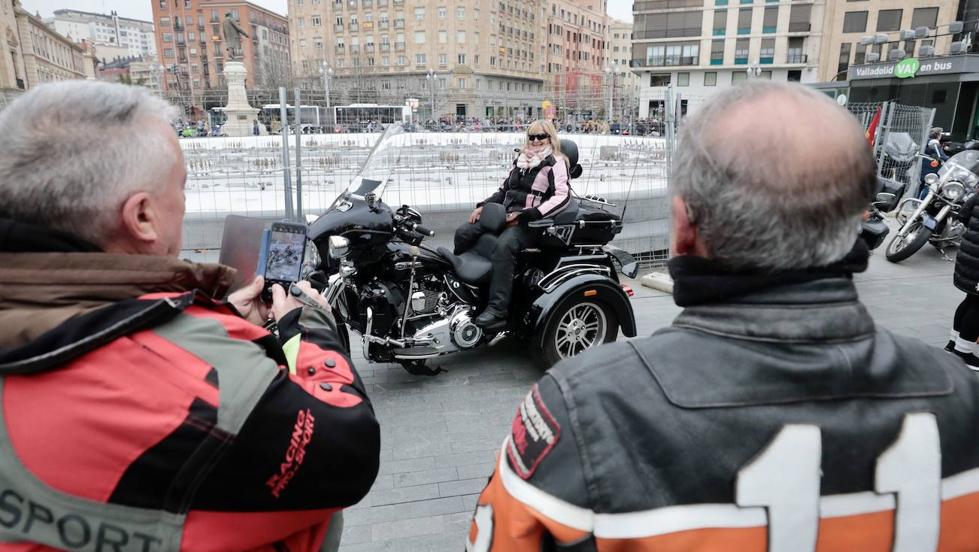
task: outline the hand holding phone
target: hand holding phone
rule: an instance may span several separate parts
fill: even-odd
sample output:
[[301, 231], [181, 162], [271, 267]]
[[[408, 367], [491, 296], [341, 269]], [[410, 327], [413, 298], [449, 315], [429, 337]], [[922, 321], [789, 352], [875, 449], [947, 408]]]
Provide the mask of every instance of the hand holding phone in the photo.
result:
[[279, 284], [287, 291], [293, 283], [300, 281], [307, 239], [306, 225], [282, 222], [277, 222], [272, 224], [269, 230], [264, 233], [262, 248], [259, 258], [259, 266], [257, 272], [265, 277], [265, 287], [261, 298], [268, 302], [272, 300], [271, 291], [272, 285]]

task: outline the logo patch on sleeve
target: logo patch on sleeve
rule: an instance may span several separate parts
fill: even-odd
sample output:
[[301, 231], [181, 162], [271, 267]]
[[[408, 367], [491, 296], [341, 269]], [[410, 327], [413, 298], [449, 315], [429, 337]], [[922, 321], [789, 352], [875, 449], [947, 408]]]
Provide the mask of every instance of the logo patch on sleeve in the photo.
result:
[[519, 407], [512, 424], [512, 431], [506, 452], [512, 468], [523, 479], [529, 479], [542, 461], [558, 441], [560, 434], [560, 428], [542, 400], [536, 383]]

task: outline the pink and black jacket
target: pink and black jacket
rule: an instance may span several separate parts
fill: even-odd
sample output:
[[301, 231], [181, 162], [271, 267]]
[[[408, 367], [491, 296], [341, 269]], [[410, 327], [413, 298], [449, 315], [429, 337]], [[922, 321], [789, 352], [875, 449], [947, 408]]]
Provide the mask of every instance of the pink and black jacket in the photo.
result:
[[231, 307], [210, 297], [222, 295], [227, 269], [147, 256], [115, 255], [64, 247], [30, 251], [12, 250], [8, 223], [0, 222], [0, 552], [46, 551], [55, 549], [161, 551], [260, 550], [319, 551], [329, 532], [338, 530], [334, 514], [362, 499], [376, 478], [379, 456], [379, 428], [369, 401], [329, 315], [297, 309], [281, 320], [279, 338], [241, 318]]
[[477, 206], [481, 206], [487, 203], [498, 203], [504, 205], [507, 212], [519, 212], [521, 221], [536, 220], [556, 215], [570, 204], [570, 191], [568, 167], [563, 158], [559, 159], [552, 154], [533, 169], [523, 170], [516, 166], [516, 162], [499, 190]]

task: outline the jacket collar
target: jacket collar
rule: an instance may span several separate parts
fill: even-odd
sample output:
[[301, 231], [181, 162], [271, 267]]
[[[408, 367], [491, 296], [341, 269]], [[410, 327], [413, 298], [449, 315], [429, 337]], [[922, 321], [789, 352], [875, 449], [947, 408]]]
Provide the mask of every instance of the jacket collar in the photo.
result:
[[114, 303], [157, 293], [184, 293], [196, 290], [209, 297], [220, 298], [229, 290], [235, 273], [234, 269], [216, 264], [198, 264], [167, 257], [111, 254], [98, 251], [95, 247], [71, 236], [0, 219], [0, 349], [22, 346], [70, 319]]
[[846, 258], [830, 266], [802, 270], [761, 273], [731, 270], [711, 260], [694, 257], [679, 257], [670, 261], [669, 269], [674, 279], [674, 295], [677, 305], [685, 307], [673, 325], [731, 337], [765, 341], [809, 342], [848, 341], [871, 335], [876, 330], [873, 321], [866, 309], [859, 301], [851, 273], [865, 271], [869, 253], [861, 241]]

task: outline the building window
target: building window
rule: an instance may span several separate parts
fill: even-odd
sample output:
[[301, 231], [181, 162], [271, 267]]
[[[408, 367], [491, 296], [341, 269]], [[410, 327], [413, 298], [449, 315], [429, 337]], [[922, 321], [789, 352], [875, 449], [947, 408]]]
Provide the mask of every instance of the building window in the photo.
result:
[[727, 16], [727, 10], [715, 10], [713, 17], [713, 36], [723, 36], [726, 34]]
[[790, 10], [789, 25], [788, 32], [809, 32], [811, 29], [811, 4], [797, 4], [791, 6]]
[[650, 74], [650, 87], [662, 87], [669, 86], [671, 82], [671, 74]]
[[426, 40], [425, 31], [414, 31], [414, 44], [425, 44]]
[[444, 7], [438, 7], [437, 10], [437, 17], [440, 19], [445, 19], [447, 15], [447, 9]]
[[743, 82], [747, 81], [747, 73], [743, 71], [733, 71], [731, 74], [731, 81], [732, 85], [736, 85]]
[[447, 64], [447, 54], [439, 54], [439, 65], [442, 66], [446, 66]]
[[638, 24], [638, 38], [642, 39], [659, 38], [670, 38], [700, 36], [702, 28], [703, 10], [696, 11], [662, 13], [646, 15], [644, 20], [640, 20]]
[[317, 27], [321, 26], [321, 17], [319, 16], [312, 16], [311, 21], [313, 27]]
[[457, 57], [457, 63], [461, 65], [465, 65], [466, 61], [466, 54], [463, 53], [459, 53]]
[[465, 6], [461, 6], [456, 8], [456, 16], [458, 20], [464, 20], [465, 18]]
[[751, 30], [752, 16], [752, 8], [743, 8], [739, 9], [738, 16], [737, 34], [741, 35], [746, 34], [750, 34]]
[[772, 39], [764, 39], [761, 41], [761, 45], [759, 61], [760, 64], [770, 64], [774, 63], [775, 39], [771, 38]]
[[767, 34], [776, 32], [777, 28], [778, 14], [778, 5], [764, 8], [763, 23], [763, 28], [762, 32]]
[[713, 40], [711, 43], [711, 48], [710, 65], [723, 65], [724, 57], [724, 48], [725, 40]]
[[456, 42], [459, 44], [464, 44], [466, 41], [466, 35], [465, 31], [457, 31], [457, 37]]
[[890, 32], [900, 30], [903, 11], [902, 9], [893, 9], [891, 10], [879, 10], [878, 15], [876, 29], [877, 32]]
[[704, 72], [704, 87], [711, 87], [716, 86], [717, 78], [717, 72]]
[[862, 33], [866, 31], [868, 12], [866, 11], [854, 11], [852, 12], [846, 12], [844, 16], [843, 31], [845, 33]]
[[915, 8], [913, 11], [911, 26], [912, 29], [923, 26], [933, 29], [937, 26], [937, 21], [939, 9], [938, 7], [928, 7], [926, 8]]
[[416, 57], [416, 64], [420, 65], [424, 65], [426, 62], [426, 54], [421, 53], [417, 53], [415, 57]]
[[735, 65], [747, 65], [748, 61], [750, 39], [739, 39], [736, 41], [735, 52]]
[[438, 42], [441, 44], [446, 44], [447, 42], [447, 31], [441, 29], [438, 33]]
[[865, 63], [866, 49], [866, 45], [858, 43], [855, 48], [854, 61], [854, 65], [860, 65]]
[[685, 87], [689, 86], [690, 78], [690, 73], [685, 72], [681, 73], [677, 73], [677, 87]]
[[699, 56], [699, 43], [675, 43], [673, 44], [662, 44], [647, 46], [647, 65], [657, 66], [697, 65]]
[[416, 20], [424, 20], [425, 16], [425, 8], [423, 7], [415, 7], [414, 12]]
[[841, 74], [847, 71], [850, 61], [850, 56], [852, 45], [849, 43], [843, 43], [841, 45], [838, 64], [837, 71], [838, 74]]

